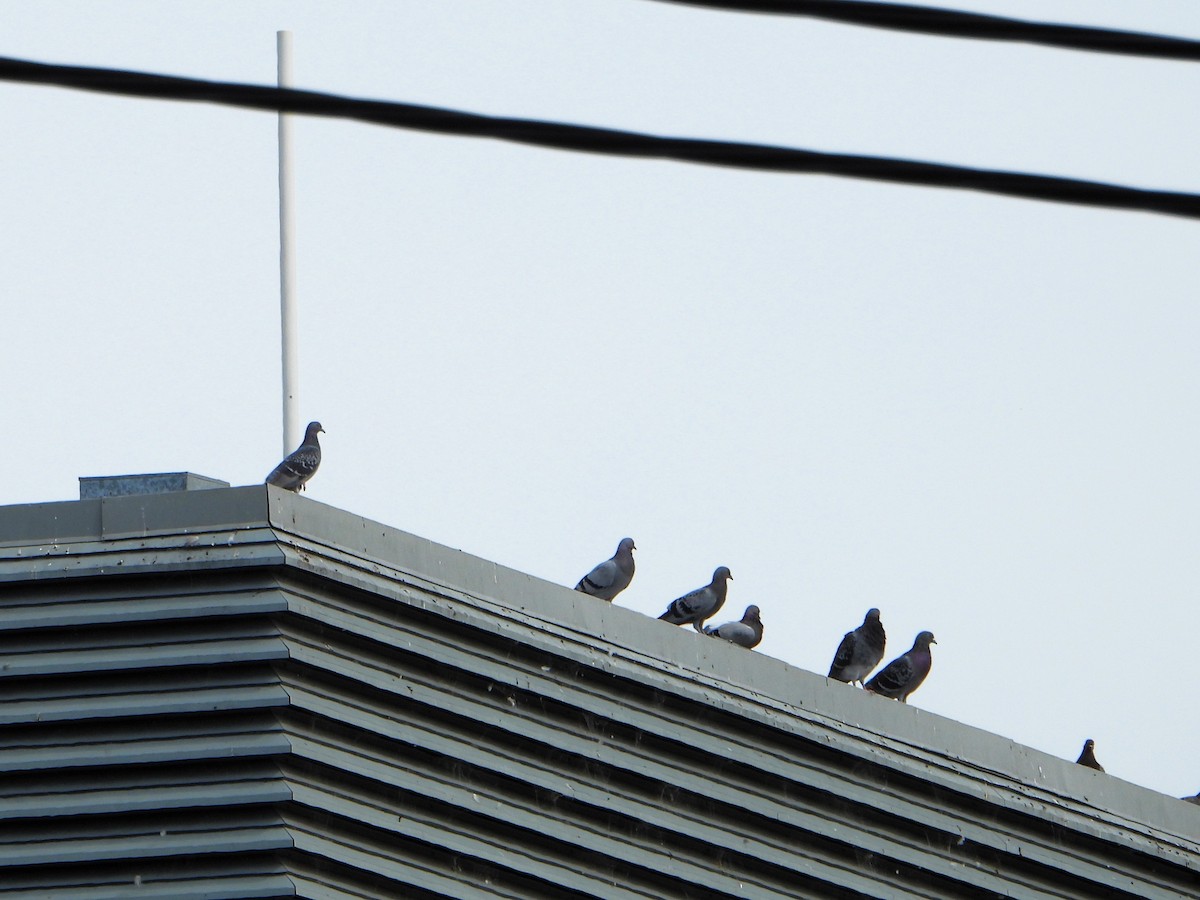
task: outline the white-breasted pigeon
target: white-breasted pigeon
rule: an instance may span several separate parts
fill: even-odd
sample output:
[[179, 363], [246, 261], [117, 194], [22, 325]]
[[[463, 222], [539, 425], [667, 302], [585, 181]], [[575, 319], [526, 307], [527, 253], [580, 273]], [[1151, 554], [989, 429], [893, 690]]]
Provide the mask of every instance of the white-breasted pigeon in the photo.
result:
[[680, 625], [692, 624], [697, 632], [701, 632], [705, 620], [716, 614], [725, 602], [727, 590], [727, 581], [733, 578], [728, 567], [722, 566], [715, 570], [710, 583], [672, 601], [665, 612], [657, 618], [673, 624]]
[[299, 448], [287, 456], [265, 479], [265, 483], [295, 492], [305, 489], [306, 482], [316, 473], [321, 461], [321, 450], [317, 435], [325, 431], [319, 422], [313, 421], [308, 424], [304, 439]]
[[930, 645], [936, 642], [932, 633], [924, 630], [917, 636], [911, 649], [892, 661], [864, 686], [866, 691], [904, 702], [923, 682], [931, 669], [931, 656]]
[[761, 642], [763, 635], [763, 624], [760, 617], [760, 608], [756, 605], [750, 605], [746, 609], [742, 619], [738, 621], [728, 622], [718, 626], [709, 626], [704, 628], [705, 634], [723, 639], [747, 648], [753, 648]]
[[861, 684], [882, 659], [885, 651], [886, 635], [880, 619], [880, 610], [872, 607], [867, 613], [861, 626], [845, 634], [836, 652], [828, 677], [844, 682]]
[[1094, 753], [1094, 740], [1089, 738], [1085, 742], [1076, 763], [1096, 770], [1101, 772], [1105, 771], [1103, 767], [1097, 760]]
[[613, 557], [598, 564], [576, 584], [575, 590], [610, 602], [630, 584], [635, 571], [633, 551], [637, 548], [632, 538], [625, 537], [620, 541]]

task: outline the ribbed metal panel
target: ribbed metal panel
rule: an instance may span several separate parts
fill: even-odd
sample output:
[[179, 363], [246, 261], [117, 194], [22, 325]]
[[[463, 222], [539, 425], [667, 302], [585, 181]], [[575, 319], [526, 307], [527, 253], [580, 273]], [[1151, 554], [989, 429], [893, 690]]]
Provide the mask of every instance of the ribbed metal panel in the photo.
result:
[[698, 898], [1200, 898], [1200, 809], [901, 704], [886, 703], [755, 653], [712, 641], [325, 506], [263, 487], [0, 508], [0, 898], [216, 897], [407, 898]]

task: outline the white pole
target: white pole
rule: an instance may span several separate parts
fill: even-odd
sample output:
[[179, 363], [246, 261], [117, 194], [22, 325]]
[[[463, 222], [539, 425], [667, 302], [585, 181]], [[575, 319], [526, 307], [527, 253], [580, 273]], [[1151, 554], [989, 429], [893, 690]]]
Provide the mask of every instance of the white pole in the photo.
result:
[[[292, 163], [292, 137], [291, 116], [280, 113], [278, 118], [281, 316], [283, 451], [285, 456], [299, 444], [298, 389], [298, 334], [295, 286], [296, 278], [295, 267], [294, 178]], [[278, 81], [278, 87], [292, 87], [292, 36], [290, 31], [277, 31]]]

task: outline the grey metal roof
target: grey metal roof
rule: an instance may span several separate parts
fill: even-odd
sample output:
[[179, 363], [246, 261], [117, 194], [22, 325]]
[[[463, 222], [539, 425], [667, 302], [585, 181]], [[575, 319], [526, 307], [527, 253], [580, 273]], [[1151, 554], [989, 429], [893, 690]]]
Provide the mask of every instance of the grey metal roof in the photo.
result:
[[696, 636], [633, 612], [295, 495], [260, 486], [0, 508], [0, 899], [129, 897], [696, 898], [1200, 897], [1200, 808], [912, 707], [887, 702], [760, 654]]

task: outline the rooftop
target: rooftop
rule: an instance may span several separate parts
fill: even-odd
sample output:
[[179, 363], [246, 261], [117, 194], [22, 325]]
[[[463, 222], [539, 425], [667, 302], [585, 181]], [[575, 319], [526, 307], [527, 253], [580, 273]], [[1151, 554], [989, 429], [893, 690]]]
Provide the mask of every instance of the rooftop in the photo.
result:
[[[717, 641], [274, 487], [252, 486], [0, 507], [0, 657], [15, 700], [0, 702], [0, 765], [27, 774], [79, 764], [80, 727], [107, 749], [95, 776], [113, 792], [147, 764], [163, 767], [186, 756], [181, 742], [208, 740], [217, 711], [234, 720], [250, 709], [273, 709], [283, 718], [258, 732], [287, 771], [279, 777], [293, 803], [317, 767], [327, 792], [338, 767], [394, 792], [398, 785], [439, 801], [398, 824], [403, 835], [478, 861], [515, 896], [592, 896], [604, 870], [640, 887], [629, 896], [798, 896], [780, 885], [809, 884], [812, 896], [962, 896], [963, 889], [1007, 894], [1012, 885], [1082, 897], [1102, 886], [1119, 896], [1177, 898], [1200, 872], [1200, 808], [911, 706], [888, 702], [756, 652]], [[514, 798], [549, 791], [621, 819], [600, 828], [611, 845], [578, 834], [582, 813], [537, 819]], [[459, 798], [445, 779], [426, 790], [411, 753], [415, 745], [491, 775]], [[29, 811], [9, 844], [0, 839], [0, 862], [36, 872], [61, 858], [28, 836], [51, 826]], [[423, 857], [453, 888], [391, 872], [387, 881], [463, 897], [475, 875]], [[470, 841], [530, 814], [554, 849], [509, 834], [505, 852]], [[341, 819], [395, 832], [395, 810], [376, 820], [344, 797], [332, 808]], [[380, 878], [391, 850], [370, 844], [376, 859], [353, 864], [343, 881]], [[358, 839], [341, 835], [337, 852], [310, 842], [305, 857], [349, 860]], [[578, 841], [605, 856], [595, 872], [564, 847]], [[42, 783], [37, 804], [50, 793], [75, 812], [82, 796]], [[282, 843], [298, 848], [299, 819], [283, 814]], [[260, 757], [234, 748], [208, 747], [201, 758]], [[154, 734], [161, 755], [128, 752]], [[548, 894], [550, 884], [574, 884], [576, 893]], [[764, 868], [757, 887], [743, 887], [756, 865]], [[464, 808], [489, 820], [465, 826]], [[254, 674], [221, 683], [220, 671]], [[183, 715], [187, 726], [159, 734]]]

